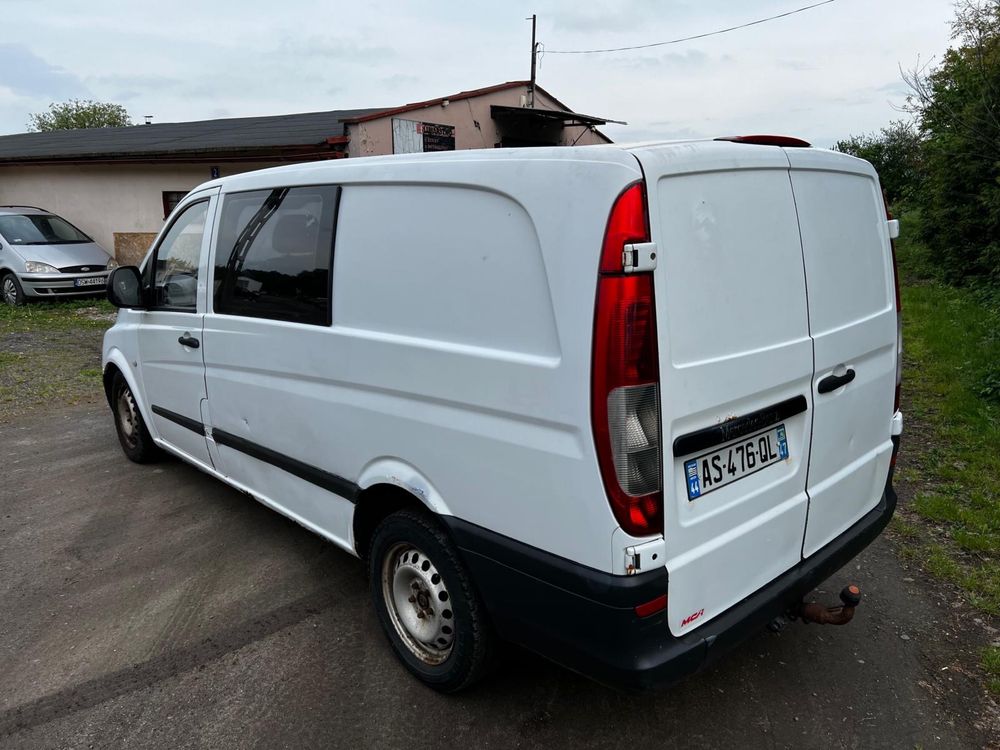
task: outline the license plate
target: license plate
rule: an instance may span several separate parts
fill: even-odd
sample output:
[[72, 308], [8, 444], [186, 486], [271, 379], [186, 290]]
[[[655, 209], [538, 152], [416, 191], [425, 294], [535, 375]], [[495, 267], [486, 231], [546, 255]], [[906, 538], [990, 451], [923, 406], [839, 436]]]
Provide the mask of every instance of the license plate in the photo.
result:
[[86, 278], [76, 278], [73, 285], [77, 287], [92, 286], [99, 286], [106, 285], [107, 277], [88, 277]]
[[776, 426], [734, 442], [720, 448], [684, 462], [684, 466], [689, 502], [790, 457], [784, 423]]

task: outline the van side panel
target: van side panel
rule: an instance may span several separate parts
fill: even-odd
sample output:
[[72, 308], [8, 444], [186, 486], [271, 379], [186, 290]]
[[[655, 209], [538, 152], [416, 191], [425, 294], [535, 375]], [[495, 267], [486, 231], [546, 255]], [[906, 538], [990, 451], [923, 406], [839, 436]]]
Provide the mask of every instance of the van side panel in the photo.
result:
[[[809, 514], [802, 554], [808, 556], [847, 529], [880, 501], [891, 457], [890, 423], [893, 412], [896, 365], [896, 317], [891, 253], [885, 211], [876, 175], [867, 163], [829, 152], [790, 149], [791, 177], [801, 232], [809, 296], [809, 317], [815, 352], [813, 437], [808, 476]], [[831, 392], [819, 393], [819, 383], [828, 376], [845, 374], [849, 369], [856, 374], [850, 383]]]
[[799, 562], [807, 510], [806, 475], [810, 441], [810, 414], [805, 408], [783, 419], [788, 440], [789, 458], [689, 500], [684, 464], [695, 454], [674, 455], [672, 449], [677, 439], [786, 401], [808, 399], [813, 369], [803, 266], [787, 161], [779, 149], [758, 149], [725, 142], [637, 149], [649, 185], [651, 233], [659, 252], [655, 277], [660, 359], [662, 428], [664, 433], [665, 545], [669, 585], [667, 608], [669, 630], [677, 636], [695, 630]]
[[[605, 571], [611, 567], [610, 538], [615, 526], [597, 473], [589, 425], [590, 338], [597, 263], [606, 214], [623, 182], [599, 188], [602, 199], [589, 193], [605, 180], [598, 170], [560, 211], [570, 212], [556, 224], [554, 190], [547, 199], [527, 194], [535, 180], [522, 178], [484, 186], [381, 184], [344, 185], [334, 264], [333, 331], [343, 338], [352, 423], [365, 425], [366, 439], [342, 446], [340, 456], [351, 465], [374, 451], [418, 466], [458, 518]], [[571, 281], [576, 285], [570, 296], [559, 289]], [[586, 203], [594, 213], [583, 216]]]
[[[621, 189], [642, 176], [636, 159], [620, 149], [592, 149], [448, 154], [433, 158], [358, 159], [353, 163], [305, 165], [292, 174], [281, 169], [236, 176], [226, 183], [229, 190], [258, 190], [283, 184], [339, 184], [342, 190], [333, 263], [333, 323], [329, 328], [208, 313], [203, 340], [210, 408], [214, 427], [356, 484], [373, 461], [404, 463], [427, 478], [451, 513], [472, 524], [600, 571], [613, 571], [612, 536], [617, 526], [604, 493], [590, 427], [590, 359], [598, 260], [608, 212]], [[223, 472], [250, 485], [292, 514], [331, 525], [322, 532], [342, 543], [350, 534], [348, 499], [222, 445]]]

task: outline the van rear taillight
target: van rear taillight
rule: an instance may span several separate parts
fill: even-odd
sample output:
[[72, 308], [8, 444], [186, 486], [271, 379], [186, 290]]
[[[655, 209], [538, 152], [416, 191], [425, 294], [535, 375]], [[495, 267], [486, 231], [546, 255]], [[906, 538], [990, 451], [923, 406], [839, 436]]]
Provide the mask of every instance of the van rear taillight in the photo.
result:
[[602, 252], [597, 291], [592, 362], [592, 421], [599, 465], [609, 502], [616, 518], [626, 532], [636, 537], [663, 532], [663, 516], [659, 376], [655, 304], [652, 273], [623, 273], [623, 255], [626, 244], [649, 242], [644, 185], [639, 181], [626, 189], [616, 201], [609, 217]]

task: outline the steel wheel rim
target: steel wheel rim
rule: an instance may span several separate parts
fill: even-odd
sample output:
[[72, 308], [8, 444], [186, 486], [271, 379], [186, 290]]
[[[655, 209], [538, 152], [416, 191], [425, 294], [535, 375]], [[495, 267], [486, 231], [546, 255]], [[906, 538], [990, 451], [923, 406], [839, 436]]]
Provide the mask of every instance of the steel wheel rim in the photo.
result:
[[117, 403], [118, 421], [122, 435], [130, 447], [134, 447], [137, 444], [139, 427], [138, 420], [138, 415], [134, 399], [128, 387], [123, 387], [120, 391], [118, 396]]
[[2, 294], [5, 303], [12, 306], [16, 304], [17, 298], [17, 289], [14, 280], [8, 276], [3, 279], [2, 288]]
[[432, 666], [442, 664], [452, 652], [455, 634], [451, 599], [443, 580], [432, 561], [419, 549], [409, 543], [396, 543], [384, 558], [382, 569], [382, 594], [392, 623], [397, 633], [410, 652], [424, 663]]

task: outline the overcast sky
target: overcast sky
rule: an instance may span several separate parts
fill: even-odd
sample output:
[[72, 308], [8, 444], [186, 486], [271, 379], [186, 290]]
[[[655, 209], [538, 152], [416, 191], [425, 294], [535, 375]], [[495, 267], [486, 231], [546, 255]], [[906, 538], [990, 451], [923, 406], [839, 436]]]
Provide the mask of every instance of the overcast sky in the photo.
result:
[[[0, 42], [0, 133], [24, 132], [29, 114], [70, 98], [88, 98], [123, 103], [137, 123], [149, 113], [159, 122], [396, 105], [529, 76], [530, 26], [524, 16], [539, 14], [538, 39], [550, 50], [585, 49], [650, 43], [718, 29], [811, 4], [812, 0], [567, 0], [524, 2], [428, 2], [284, 0], [264, 3], [247, 0], [148, 2], [0, 0], [6, 41]], [[544, 55], [538, 73], [539, 84], [577, 111], [629, 122], [604, 128], [617, 141], [761, 132], [791, 133], [824, 147], [849, 134], [873, 130], [900, 116], [892, 107], [906, 97], [897, 68], [941, 55], [949, 43], [950, 0], [837, 0], [831, 4], [754, 27], [668, 47], [597, 55]]]

